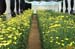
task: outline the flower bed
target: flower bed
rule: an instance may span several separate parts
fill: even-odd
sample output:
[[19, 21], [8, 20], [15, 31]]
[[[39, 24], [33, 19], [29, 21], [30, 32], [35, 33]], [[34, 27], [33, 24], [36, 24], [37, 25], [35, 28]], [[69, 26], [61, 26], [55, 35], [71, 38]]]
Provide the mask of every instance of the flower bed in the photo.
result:
[[4, 15], [0, 15], [0, 21], [6, 21], [6, 16]]
[[73, 15], [66, 14], [53, 12], [51, 11], [38, 11], [38, 20], [40, 33], [42, 45], [43, 49], [75, 49], [75, 16]]
[[9, 19], [11, 20], [5, 21], [0, 21], [0, 49], [26, 49], [28, 42], [27, 44], [28, 40], [29, 31], [31, 27], [31, 19], [32, 11], [30, 10], [28, 10], [26, 11], [22, 14], [21, 15], [17, 15], [16, 17]]

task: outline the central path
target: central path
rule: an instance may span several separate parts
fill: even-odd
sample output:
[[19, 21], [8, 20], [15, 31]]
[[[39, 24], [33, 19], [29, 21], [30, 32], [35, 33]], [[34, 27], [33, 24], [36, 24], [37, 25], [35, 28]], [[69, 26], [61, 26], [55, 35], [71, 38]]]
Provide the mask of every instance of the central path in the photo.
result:
[[28, 49], [42, 49], [41, 46], [40, 36], [37, 23], [36, 15], [33, 15], [32, 22], [31, 30], [29, 36], [28, 45]]

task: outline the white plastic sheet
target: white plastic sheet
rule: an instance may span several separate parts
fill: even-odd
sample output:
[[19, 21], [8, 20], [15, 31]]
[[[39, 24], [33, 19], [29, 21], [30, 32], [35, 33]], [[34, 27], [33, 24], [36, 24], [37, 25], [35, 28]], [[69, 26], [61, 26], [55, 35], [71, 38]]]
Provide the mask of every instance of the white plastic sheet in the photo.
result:
[[32, 1], [32, 11], [33, 9], [35, 13], [35, 9], [36, 11], [39, 10], [52, 10], [58, 12], [62, 11], [61, 10], [61, 2], [50, 1], [50, 2], [41, 1], [41, 2], [34, 1], [33, 3]]

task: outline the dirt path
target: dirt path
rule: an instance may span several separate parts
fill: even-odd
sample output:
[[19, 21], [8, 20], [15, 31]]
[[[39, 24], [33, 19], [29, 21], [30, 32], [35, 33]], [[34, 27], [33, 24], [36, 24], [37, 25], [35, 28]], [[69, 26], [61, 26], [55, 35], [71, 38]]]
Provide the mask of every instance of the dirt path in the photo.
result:
[[29, 44], [28, 49], [42, 49], [41, 46], [40, 39], [40, 35], [38, 29], [37, 20], [36, 19], [36, 15], [34, 15], [32, 19], [32, 23], [31, 30], [29, 36], [29, 42], [28, 40]]

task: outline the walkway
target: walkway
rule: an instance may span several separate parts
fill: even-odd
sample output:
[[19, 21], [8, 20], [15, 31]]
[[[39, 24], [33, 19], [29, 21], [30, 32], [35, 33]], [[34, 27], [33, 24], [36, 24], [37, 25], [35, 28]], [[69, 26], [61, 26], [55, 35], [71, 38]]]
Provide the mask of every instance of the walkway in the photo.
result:
[[41, 43], [40, 38], [40, 34], [39, 34], [37, 22], [36, 15], [34, 15], [32, 19], [32, 23], [31, 30], [29, 35], [29, 39], [28, 43], [29, 41], [28, 45], [28, 49], [42, 49], [41, 46], [41, 45], [40, 41]]

